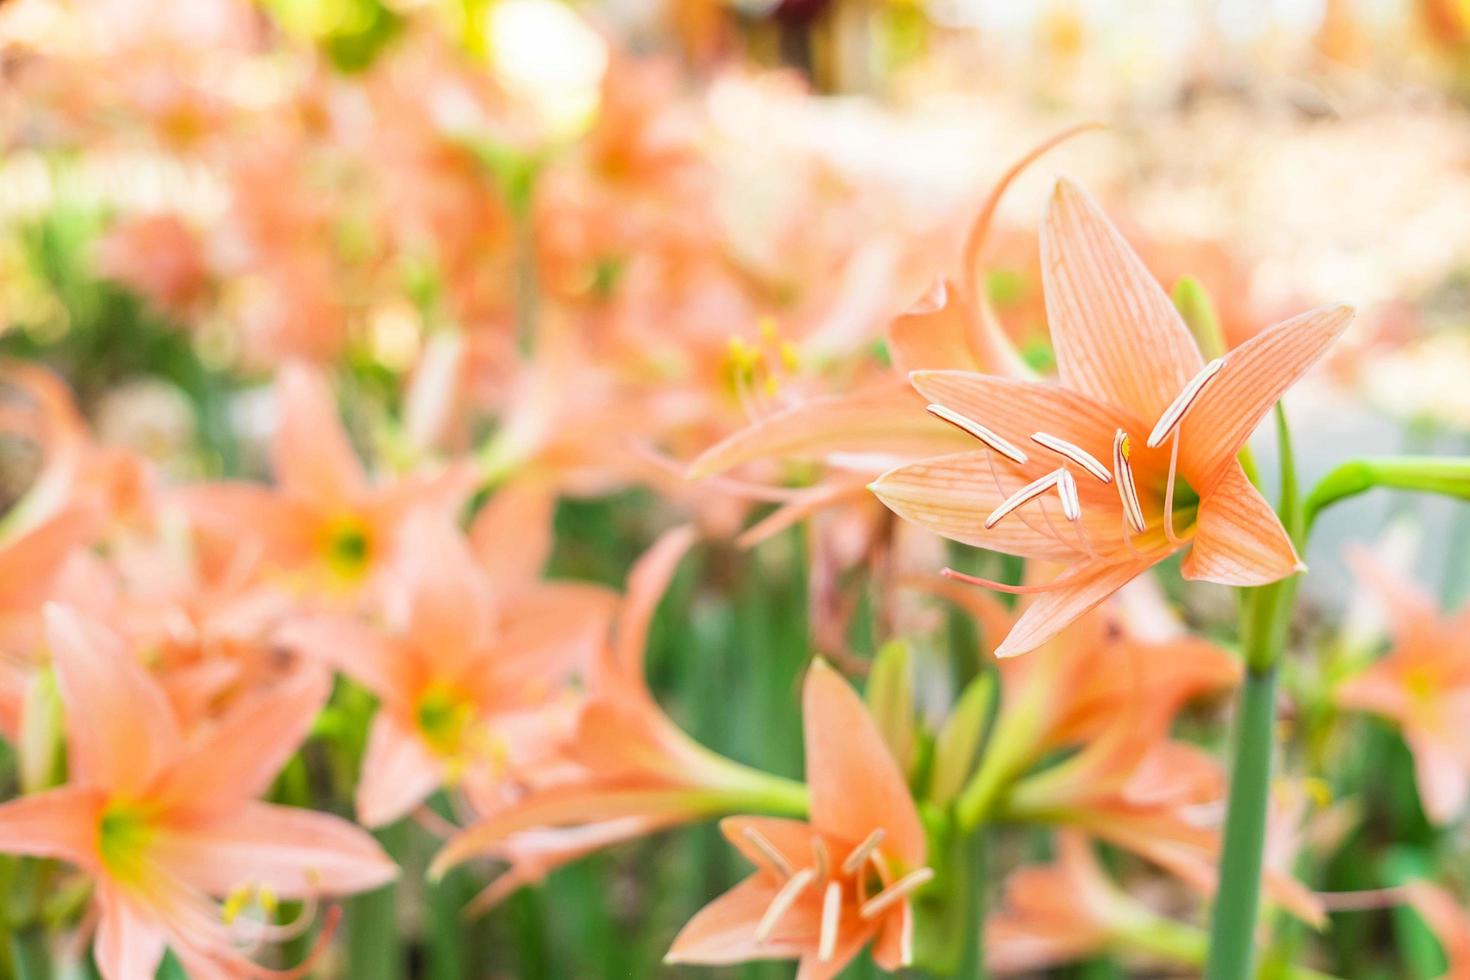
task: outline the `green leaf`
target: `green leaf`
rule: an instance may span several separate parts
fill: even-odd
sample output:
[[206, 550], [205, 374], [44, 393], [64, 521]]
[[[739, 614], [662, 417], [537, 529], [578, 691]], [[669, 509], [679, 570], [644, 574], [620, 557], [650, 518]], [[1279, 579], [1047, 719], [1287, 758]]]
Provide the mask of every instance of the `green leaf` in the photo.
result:
[[912, 772], [916, 752], [912, 657], [908, 645], [900, 640], [892, 640], [883, 646], [876, 655], [866, 688], [866, 699], [869, 710], [900, 768], [907, 775]]
[[967, 686], [939, 733], [935, 744], [933, 770], [928, 797], [934, 803], [943, 805], [953, 800], [963, 787], [974, 765], [994, 696], [995, 684], [993, 672], [978, 676]]

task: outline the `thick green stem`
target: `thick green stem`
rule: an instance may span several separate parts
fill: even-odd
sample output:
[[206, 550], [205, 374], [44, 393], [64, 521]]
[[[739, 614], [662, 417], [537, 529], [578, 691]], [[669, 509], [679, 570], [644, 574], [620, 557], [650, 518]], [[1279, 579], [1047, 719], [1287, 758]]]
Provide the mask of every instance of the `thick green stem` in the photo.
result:
[[1263, 665], [1248, 650], [1248, 665], [1240, 697], [1240, 709], [1235, 724], [1234, 758], [1220, 867], [1220, 879], [1212, 917], [1207, 980], [1249, 980], [1254, 962], [1254, 933], [1258, 915], [1272, 753], [1277, 667], [1274, 660]]
[[[397, 885], [392, 882], [376, 890], [360, 894], [349, 900], [345, 922], [347, 943], [347, 975], [357, 980], [389, 980], [401, 976], [406, 966], [397, 921]], [[396, 858], [404, 852], [407, 841], [408, 824], [401, 822], [379, 831], [377, 836], [390, 855]]]

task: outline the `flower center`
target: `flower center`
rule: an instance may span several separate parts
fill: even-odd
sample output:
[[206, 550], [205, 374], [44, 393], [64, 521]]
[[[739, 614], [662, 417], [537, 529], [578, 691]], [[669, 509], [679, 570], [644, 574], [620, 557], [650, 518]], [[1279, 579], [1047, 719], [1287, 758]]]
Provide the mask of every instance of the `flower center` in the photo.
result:
[[127, 881], [137, 881], [142, 877], [146, 852], [155, 832], [145, 811], [134, 805], [123, 803], [111, 803], [103, 812], [99, 823], [98, 846], [104, 865], [114, 877]]
[[[829, 963], [835, 954], [844, 917], [844, 908], [855, 908], [859, 921], [874, 920], [935, 877], [932, 869], [923, 866], [895, 880], [880, 849], [886, 832], [880, 827], [836, 861], [825, 838], [818, 833], [811, 837], [812, 863], [799, 869], [767, 838], [749, 826], [742, 835], [768, 859], [768, 869], [783, 882], [756, 926], [755, 941], [766, 944], [798, 900], [811, 890], [820, 892], [821, 912], [817, 959]], [[908, 962], [910, 950], [904, 949], [904, 962]]]
[[373, 552], [372, 534], [366, 524], [354, 514], [335, 519], [326, 529], [323, 546], [326, 563], [336, 577], [349, 581], [360, 578], [370, 563]]
[[428, 687], [420, 697], [415, 705], [415, 720], [420, 732], [427, 743], [439, 755], [448, 757], [460, 755], [469, 748], [477, 711], [473, 701], [447, 684], [437, 683]]

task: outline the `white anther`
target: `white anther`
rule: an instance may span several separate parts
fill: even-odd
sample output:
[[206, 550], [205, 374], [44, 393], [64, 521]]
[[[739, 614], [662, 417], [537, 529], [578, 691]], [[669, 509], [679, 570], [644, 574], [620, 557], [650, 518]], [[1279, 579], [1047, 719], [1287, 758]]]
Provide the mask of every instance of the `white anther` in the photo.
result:
[[1116, 430], [1113, 445], [1113, 465], [1117, 480], [1117, 486], [1124, 513], [1130, 527], [1137, 533], [1145, 532], [1147, 526], [1139, 498], [1130, 462], [1131, 450], [1131, 440], [1126, 431], [1120, 428]]
[[1187, 383], [1167, 409], [1163, 413], [1146, 441], [1147, 448], [1157, 448], [1180, 424], [1185, 414], [1203, 390], [1205, 386], [1225, 365], [1225, 358], [1218, 358], [1205, 365], [1197, 375]]
[[1070, 521], [1077, 522], [1081, 517], [1081, 511], [1077, 485], [1074, 478], [1069, 471], [1062, 470], [1059, 476], [1057, 485], [1063, 514]]
[[818, 958], [821, 963], [830, 962], [835, 953], [841, 910], [842, 887], [840, 882], [834, 880], [828, 884], [824, 895], [819, 940]]
[[940, 404], [930, 404], [926, 407], [930, 413], [980, 440], [990, 448], [1018, 464], [1024, 464], [1029, 460], [1024, 451], [989, 428]]
[[782, 878], [789, 878], [792, 874], [792, 867], [785, 857], [774, 845], [771, 841], [752, 827], [747, 826], [742, 829], [742, 836], [764, 856]]
[[934, 871], [927, 867], [922, 867], [906, 875], [863, 904], [860, 910], [860, 916], [864, 919], [872, 919], [934, 878]]
[[1058, 469], [1043, 476], [1020, 488], [991, 512], [984, 522], [984, 527], [988, 530], [1009, 514], [1026, 503], [1042, 495], [1057, 484], [1065, 470]]
[[882, 842], [886, 834], [884, 828], [877, 828], [845, 858], [841, 866], [842, 874], [851, 875], [856, 873], [868, 857]]
[[756, 927], [755, 938], [758, 943], [763, 943], [768, 940], [781, 919], [801, 894], [816, 878], [815, 869], [805, 868], [795, 873], [775, 895]]
[[1094, 456], [1075, 444], [1044, 432], [1036, 432], [1030, 437], [1038, 444], [1076, 463], [1101, 482], [1105, 484], [1112, 482], [1112, 476], [1105, 466]]

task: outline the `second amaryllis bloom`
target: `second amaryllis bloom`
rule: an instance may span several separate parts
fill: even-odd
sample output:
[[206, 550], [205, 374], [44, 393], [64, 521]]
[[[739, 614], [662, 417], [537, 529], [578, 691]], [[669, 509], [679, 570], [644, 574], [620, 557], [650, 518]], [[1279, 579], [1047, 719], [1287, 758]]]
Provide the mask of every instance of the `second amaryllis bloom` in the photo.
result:
[[1046, 307], [1059, 375], [1055, 383], [1032, 382], [962, 371], [915, 371], [910, 380], [936, 414], [973, 438], [976, 449], [897, 467], [873, 482], [872, 489], [896, 513], [953, 540], [1009, 554], [1065, 564], [1063, 572], [1046, 584], [996, 652], [1004, 657], [1033, 649], [1141, 572], [1191, 544], [1182, 567], [1184, 577], [1240, 586], [1270, 583], [1299, 571], [1302, 564], [1282, 524], [1236, 458], [1267, 411], [1345, 329], [1353, 312], [1346, 306], [1322, 308], [1279, 323], [1209, 364], [1170, 299], [1095, 203], [1079, 187], [1059, 181], [1043, 222], [1041, 240]]

